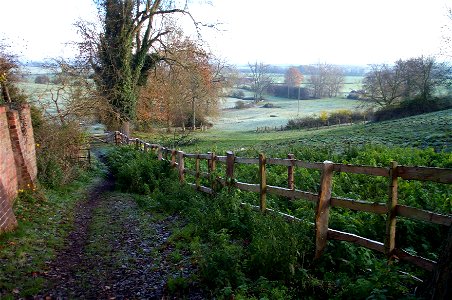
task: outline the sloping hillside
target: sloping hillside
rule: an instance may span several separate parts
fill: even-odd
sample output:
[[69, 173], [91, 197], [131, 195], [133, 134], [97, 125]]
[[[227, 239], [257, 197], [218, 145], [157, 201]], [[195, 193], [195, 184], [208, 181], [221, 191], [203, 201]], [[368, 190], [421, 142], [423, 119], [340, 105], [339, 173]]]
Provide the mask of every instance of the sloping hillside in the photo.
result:
[[373, 123], [308, 130], [295, 130], [278, 132], [258, 133], [251, 131], [246, 132], [210, 131], [206, 133], [202, 133], [195, 135], [201, 141], [195, 145], [196, 149], [205, 150], [211, 150], [214, 146], [216, 151], [239, 149], [245, 147], [259, 148], [277, 144], [281, 146], [300, 144], [318, 146], [323, 145], [338, 148], [350, 145], [381, 144], [388, 146], [426, 148], [431, 147], [438, 151], [444, 150], [448, 152], [452, 151], [452, 109], [395, 120]]

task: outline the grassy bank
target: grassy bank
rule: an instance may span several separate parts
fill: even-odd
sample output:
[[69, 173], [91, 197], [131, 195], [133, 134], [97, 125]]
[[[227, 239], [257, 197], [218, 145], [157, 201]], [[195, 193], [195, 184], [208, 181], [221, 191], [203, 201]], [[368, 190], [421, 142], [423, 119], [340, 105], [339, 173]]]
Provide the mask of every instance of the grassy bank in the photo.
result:
[[[294, 130], [263, 133], [257, 133], [253, 131], [220, 131], [213, 129], [206, 132], [189, 133], [185, 141], [190, 141], [178, 147], [186, 151], [199, 151], [203, 152], [212, 151], [219, 153], [229, 150], [236, 151], [243, 148], [251, 148], [267, 152], [272, 148], [284, 148], [289, 150], [301, 146], [314, 146], [335, 148], [339, 150], [352, 146], [375, 145], [382, 145], [394, 147], [432, 148], [436, 151], [452, 152], [452, 109], [438, 112], [394, 120], [374, 123], [350, 125], [307, 130]], [[169, 147], [173, 147], [176, 141], [180, 140], [180, 136], [145, 133], [137, 133], [136, 136], [153, 142], [161, 143]]]
[[62, 247], [66, 236], [72, 228], [75, 204], [85, 198], [88, 188], [95, 183], [95, 179], [100, 173], [99, 169], [94, 169], [89, 172], [83, 173], [69, 185], [55, 189], [46, 189], [40, 186], [34, 191], [26, 191], [20, 192], [13, 209], [19, 224], [18, 228], [14, 232], [6, 233], [0, 236], [0, 299], [12, 299], [36, 295], [42, 288], [44, 284], [43, 275], [48, 271], [48, 263], [54, 258], [56, 251]]
[[[186, 218], [186, 225], [171, 236], [170, 241], [175, 248], [190, 253], [199, 270], [197, 279], [201, 281], [214, 297], [221, 299], [257, 299], [264, 298], [273, 299], [326, 298], [339, 299], [394, 298], [417, 298], [423, 286], [416, 278], [427, 280], [430, 274], [412, 266], [397, 261], [388, 265], [385, 257], [378, 253], [349, 243], [330, 241], [327, 250], [320, 260], [313, 261], [314, 243], [313, 228], [307, 223], [287, 223], [278, 216], [256, 213], [247, 207], [240, 206], [241, 202], [257, 205], [258, 194], [224, 189], [213, 197], [206, 196], [178, 183], [177, 176], [166, 162], [158, 162], [152, 154], [138, 153], [131, 149], [123, 148], [110, 153], [110, 163], [124, 191], [141, 194], [137, 198], [141, 206], [151, 211], [171, 213], [179, 212]], [[451, 166], [450, 155], [427, 150], [394, 149], [381, 146], [371, 146], [360, 150], [334, 154], [334, 159], [339, 162], [376, 165], [384, 164], [395, 157], [408, 164], [422, 165], [432, 163], [438, 166]], [[445, 228], [407, 220], [399, 220], [398, 225], [399, 234], [398, 245], [408, 251], [437, 260], [439, 246], [445, 233]], [[451, 214], [451, 192], [447, 185], [423, 184], [402, 181], [400, 185], [400, 199], [404, 204]], [[368, 176], [340, 174], [334, 178], [333, 195], [364, 199], [374, 202], [385, 202], [387, 183], [385, 178], [372, 178]], [[384, 235], [385, 223], [383, 216], [335, 208], [331, 213], [330, 227], [378, 240]], [[292, 214], [303, 220], [314, 221], [314, 205], [302, 200], [290, 202], [281, 197], [269, 197], [268, 202], [269, 207]], [[295, 176], [296, 186], [302, 190], [317, 191], [320, 173], [297, 168]], [[298, 149], [297, 158], [308, 160], [321, 160], [331, 155], [326, 148], [307, 147]], [[284, 186], [287, 174], [285, 168], [276, 166], [267, 169], [269, 184]], [[244, 166], [236, 169], [239, 180], [254, 183], [258, 180], [255, 166]], [[242, 155], [251, 154], [250, 150], [242, 150]], [[133, 182], [141, 183], [134, 186]]]

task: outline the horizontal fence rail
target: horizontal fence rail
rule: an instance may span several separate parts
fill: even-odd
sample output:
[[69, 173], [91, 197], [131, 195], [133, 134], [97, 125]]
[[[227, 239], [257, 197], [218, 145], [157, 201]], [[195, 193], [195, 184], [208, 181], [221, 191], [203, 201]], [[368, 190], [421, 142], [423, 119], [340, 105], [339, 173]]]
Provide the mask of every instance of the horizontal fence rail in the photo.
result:
[[[446, 215], [398, 204], [397, 200], [398, 178], [408, 180], [429, 181], [446, 184], [452, 184], [452, 169], [419, 167], [398, 166], [396, 162], [392, 162], [390, 167], [381, 167], [341, 164], [326, 161], [322, 163], [318, 162], [309, 162], [298, 160], [290, 153], [286, 159], [276, 158], [267, 158], [262, 154], [257, 158], [236, 157], [233, 152], [228, 151], [226, 156], [218, 156], [214, 153], [200, 154], [191, 154], [166, 148], [156, 144], [150, 144], [137, 139], [131, 139], [119, 132], [115, 132], [112, 141], [118, 145], [122, 144], [133, 145], [141, 151], [155, 151], [159, 160], [168, 160], [173, 167], [178, 169], [180, 182], [185, 182], [185, 174], [191, 174], [195, 179], [195, 183], [186, 183], [197, 190], [213, 195], [218, 186], [238, 189], [259, 194], [260, 206], [250, 206], [256, 210], [279, 214], [289, 221], [307, 222], [296, 217], [267, 208], [266, 199], [267, 194], [271, 194], [285, 197], [291, 200], [301, 199], [310, 201], [316, 204], [314, 224], [316, 241], [316, 258], [320, 257], [326, 246], [327, 240], [336, 240], [350, 242], [363, 247], [383, 253], [390, 259], [394, 258], [411, 263], [426, 270], [432, 271], [438, 263], [428, 259], [411, 254], [395, 247], [396, 225], [396, 220], [398, 216], [425, 222], [447, 226], [452, 226], [452, 215]], [[339, 172], [372, 176], [381, 176], [389, 179], [387, 203], [377, 203], [365, 201], [331, 196], [334, 172]], [[337, 207], [382, 215], [386, 215], [386, 234], [383, 242], [375, 241], [367, 238], [333, 229], [328, 227], [329, 211], [330, 207]], [[295, 189], [294, 184], [294, 167], [321, 171], [320, 187], [318, 193], [313, 193]], [[234, 175], [235, 164], [244, 164], [259, 165], [259, 183], [248, 183], [237, 181]], [[267, 185], [266, 178], [266, 168], [270, 165], [287, 166], [287, 187], [282, 187]], [[225, 167], [225, 178], [215, 175], [217, 163], [223, 163]], [[185, 159], [195, 159], [195, 170], [189, 170], [185, 168]], [[207, 161], [208, 172], [200, 172], [201, 159]], [[207, 179], [210, 183], [210, 187], [200, 185], [200, 178]]]

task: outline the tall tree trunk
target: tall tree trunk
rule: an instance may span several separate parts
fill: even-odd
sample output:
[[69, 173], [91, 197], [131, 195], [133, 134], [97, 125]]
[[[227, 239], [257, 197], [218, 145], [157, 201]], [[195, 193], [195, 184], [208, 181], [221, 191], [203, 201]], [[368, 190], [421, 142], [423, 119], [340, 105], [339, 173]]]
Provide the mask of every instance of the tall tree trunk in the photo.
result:
[[193, 121], [193, 129], [195, 132], [196, 128], [196, 115], [195, 102], [195, 98], [193, 97], [192, 101], [192, 105]]
[[130, 137], [130, 121], [128, 120], [124, 121], [122, 121], [121, 124], [121, 130], [120, 130], [121, 132], [129, 137]]

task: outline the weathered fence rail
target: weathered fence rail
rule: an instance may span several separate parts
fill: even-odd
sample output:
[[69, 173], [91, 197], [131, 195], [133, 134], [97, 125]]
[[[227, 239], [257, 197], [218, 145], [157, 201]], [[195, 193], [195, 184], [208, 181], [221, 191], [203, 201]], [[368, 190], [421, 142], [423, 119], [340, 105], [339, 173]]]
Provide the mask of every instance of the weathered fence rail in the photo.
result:
[[[298, 218], [267, 208], [266, 198], [267, 194], [271, 194], [286, 197], [290, 200], [302, 199], [316, 203], [315, 220], [313, 224], [315, 228], [316, 249], [315, 258], [320, 257], [326, 246], [328, 240], [347, 241], [385, 254], [389, 259], [394, 258], [411, 263], [432, 272], [437, 262], [418, 256], [410, 254], [402, 249], [396, 248], [395, 242], [397, 218], [398, 216], [445, 226], [452, 226], [452, 216], [437, 213], [403, 205], [398, 204], [398, 178], [409, 180], [429, 181], [447, 184], [452, 184], [452, 169], [399, 166], [393, 161], [389, 167], [380, 167], [340, 164], [327, 161], [322, 163], [316, 162], [309, 162], [298, 160], [290, 153], [286, 159], [274, 158], [266, 158], [264, 154], [260, 154], [258, 158], [251, 158], [237, 157], [229, 150], [225, 156], [218, 156], [214, 153], [200, 154], [191, 154], [166, 148], [156, 144], [150, 144], [138, 139], [131, 139], [117, 131], [112, 138], [116, 144], [134, 144], [137, 149], [144, 151], [155, 151], [159, 160], [165, 159], [170, 162], [173, 167], [178, 169], [180, 182], [185, 182], [185, 174], [191, 174], [195, 179], [195, 183], [187, 183], [197, 190], [213, 195], [217, 185], [258, 193], [260, 202], [258, 206], [253, 206], [254, 209], [276, 213], [291, 221], [303, 221]], [[375, 203], [367, 201], [335, 197], [331, 196], [334, 172], [339, 172], [387, 177], [389, 179], [387, 203]], [[338, 207], [371, 213], [386, 215], [386, 232], [383, 243], [353, 234], [333, 229], [328, 227], [330, 207]], [[294, 185], [294, 167], [317, 170], [321, 171], [320, 187], [318, 193], [313, 193], [296, 189]], [[237, 181], [234, 176], [235, 164], [250, 164], [259, 166], [259, 183], [248, 183]], [[287, 187], [282, 187], [267, 185], [266, 178], [266, 169], [268, 165], [278, 165], [287, 167]], [[223, 163], [225, 167], [225, 178], [214, 176], [217, 163]], [[185, 159], [195, 159], [195, 170], [188, 170], [185, 166]], [[200, 160], [207, 160], [208, 172], [200, 172]], [[201, 178], [208, 179], [210, 183], [210, 187], [200, 185]]]

